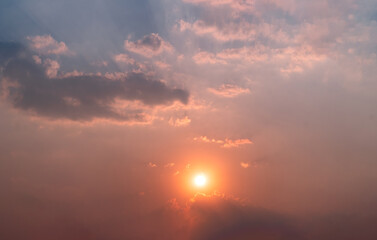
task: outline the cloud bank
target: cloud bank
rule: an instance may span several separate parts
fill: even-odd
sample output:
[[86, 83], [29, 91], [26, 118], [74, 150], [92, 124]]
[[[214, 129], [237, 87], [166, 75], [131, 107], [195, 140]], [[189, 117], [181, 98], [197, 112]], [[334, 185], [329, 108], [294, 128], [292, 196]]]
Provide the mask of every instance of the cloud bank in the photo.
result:
[[2, 66], [1, 75], [4, 97], [11, 102], [15, 108], [33, 112], [39, 115], [54, 119], [58, 119], [63, 118], [73, 120], [91, 120], [95, 118], [99, 118], [112, 119], [122, 121], [145, 121], [142, 109], [129, 111], [128, 109], [118, 109], [113, 106], [118, 101], [136, 101], [140, 102], [145, 106], [169, 105], [176, 101], [186, 104], [188, 103], [189, 94], [186, 90], [168, 87], [166, 84], [142, 73], [127, 73], [124, 77], [117, 79], [110, 79], [100, 75], [86, 75], [62, 77], [57, 77], [58, 62], [47, 60], [48, 65], [47, 72], [42, 65], [36, 63], [27, 49], [18, 44], [4, 43], [0, 43]]

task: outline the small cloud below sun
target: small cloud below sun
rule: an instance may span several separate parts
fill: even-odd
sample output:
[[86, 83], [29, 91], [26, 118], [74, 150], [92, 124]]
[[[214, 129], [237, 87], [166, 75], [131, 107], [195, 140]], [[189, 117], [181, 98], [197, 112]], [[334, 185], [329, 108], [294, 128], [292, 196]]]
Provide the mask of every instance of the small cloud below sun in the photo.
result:
[[242, 168], [249, 168], [250, 166], [250, 164], [245, 162], [241, 162], [240, 165]]

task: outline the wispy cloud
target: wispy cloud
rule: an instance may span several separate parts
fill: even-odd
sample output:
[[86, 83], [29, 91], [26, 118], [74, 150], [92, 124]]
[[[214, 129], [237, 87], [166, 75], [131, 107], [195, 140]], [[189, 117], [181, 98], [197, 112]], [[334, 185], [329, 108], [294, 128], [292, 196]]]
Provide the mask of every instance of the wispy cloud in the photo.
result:
[[183, 0], [183, 2], [184, 2], [192, 4], [207, 5], [215, 7], [229, 7], [234, 9], [238, 11], [245, 11], [249, 12], [253, 10], [254, 8], [254, 0]]
[[218, 41], [222, 42], [237, 41], [251, 41], [255, 39], [256, 35], [255, 26], [247, 22], [241, 23], [229, 23], [221, 27], [210, 23], [208, 23], [202, 20], [197, 20], [193, 23], [187, 22], [181, 19], [176, 27], [181, 32], [189, 31], [199, 36], [206, 36], [211, 37]]
[[171, 162], [172, 163], [168, 163], [163, 166], [166, 168], [170, 168], [175, 166], [175, 163]]
[[215, 54], [203, 51], [201, 51], [193, 56], [193, 59], [196, 64], [226, 64], [226, 60], [225, 62], [223, 59], [216, 57], [216, 55]]
[[222, 97], [231, 98], [235, 97], [242, 94], [249, 94], [250, 92], [250, 90], [246, 88], [241, 88], [241, 87], [230, 84], [224, 84], [217, 88], [209, 88], [208, 91], [214, 94]]

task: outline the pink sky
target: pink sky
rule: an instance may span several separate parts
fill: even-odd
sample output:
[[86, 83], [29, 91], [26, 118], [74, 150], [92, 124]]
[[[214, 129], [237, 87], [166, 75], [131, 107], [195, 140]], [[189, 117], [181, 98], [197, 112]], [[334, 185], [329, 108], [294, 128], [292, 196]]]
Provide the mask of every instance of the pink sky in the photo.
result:
[[[9, 22], [9, 26], [0, 23], [0, 193], [0, 239], [6, 239], [183, 239], [376, 239], [377, 193], [374, 186], [377, 181], [377, 81], [377, 4], [371, 0], [353, 1], [297, 1], [192, 0], [124, 1], [69, 1], [58, 3], [41, 0], [31, 2], [23, 0], [18, 3], [0, 3], [0, 22]], [[201, 188], [195, 185], [193, 179], [198, 174], [206, 174], [207, 184]]]

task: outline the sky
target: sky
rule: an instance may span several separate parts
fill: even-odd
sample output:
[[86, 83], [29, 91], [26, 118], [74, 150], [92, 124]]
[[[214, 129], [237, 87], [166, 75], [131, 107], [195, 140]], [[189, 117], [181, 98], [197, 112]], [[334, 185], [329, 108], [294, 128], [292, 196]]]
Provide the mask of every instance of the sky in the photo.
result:
[[[372, 0], [151, 0], [1, 0], [0, 9], [0, 238], [5, 240], [32, 239], [112, 240], [125, 239], [190, 240], [261, 239], [301, 239], [316, 240], [377, 239], [377, 95], [377, 2]], [[207, 178], [204, 186], [195, 185], [197, 175]]]

